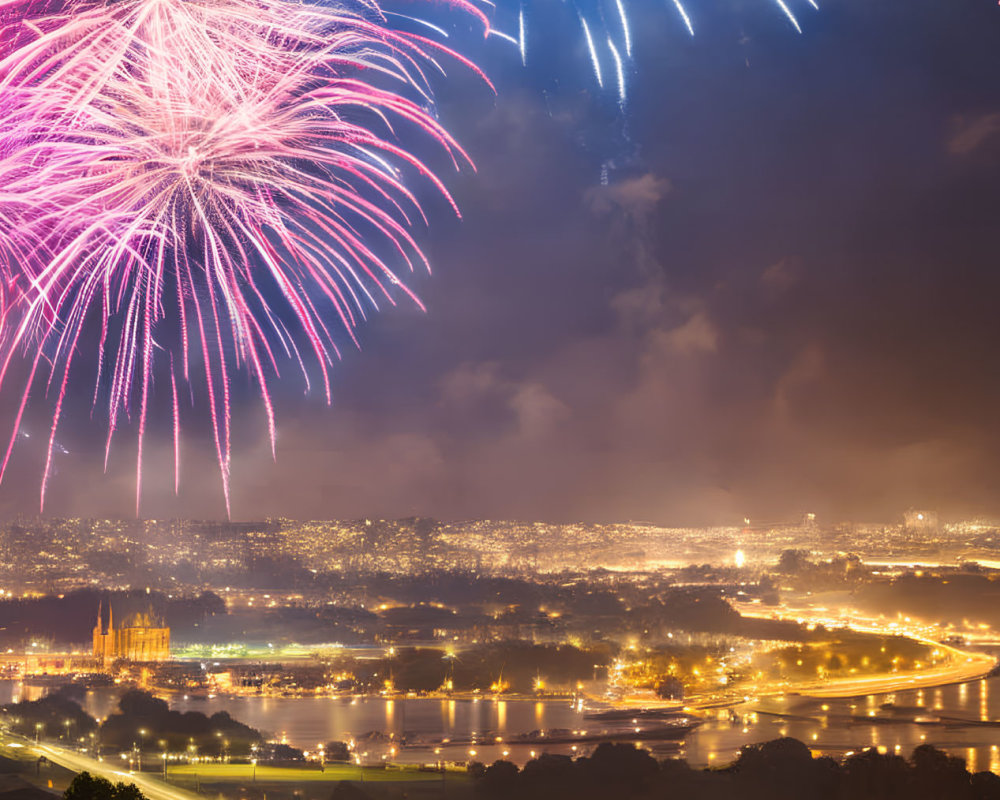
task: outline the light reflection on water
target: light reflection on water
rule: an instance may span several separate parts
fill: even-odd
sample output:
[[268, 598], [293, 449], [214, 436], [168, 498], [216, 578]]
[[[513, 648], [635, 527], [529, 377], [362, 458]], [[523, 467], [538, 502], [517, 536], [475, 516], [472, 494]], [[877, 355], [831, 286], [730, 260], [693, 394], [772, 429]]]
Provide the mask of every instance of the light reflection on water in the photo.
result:
[[726, 763], [743, 744], [787, 735], [804, 741], [815, 751], [836, 756], [872, 745], [907, 756], [920, 744], [933, 744], [965, 759], [970, 769], [1000, 770], [1000, 678], [991, 678], [964, 684], [946, 686], [931, 690], [913, 690], [848, 699], [816, 699], [792, 695], [771, 699], [736, 709], [739, 720], [730, 720], [728, 713], [707, 722], [685, 742], [685, 755], [693, 764]]
[[[378, 731], [398, 737], [405, 734], [416, 743], [397, 752], [397, 760], [423, 762], [435, 761], [434, 747], [442, 747], [442, 757], [448, 760], [468, 760], [468, 749], [475, 749], [477, 760], [501, 758], [503, 750], [524, 750], [524, 761], [528, 756], [528, 747], [517, 748], [495, 740], [534, 730], [558, 728], [577, 730], [584, 727], [583, 714], [573, 708], [570, 701], [537, 702], [532, 700], [454, 699], [409, 698], [385, 699], [376, 697], [312, 698], [217, 697], [208, 700], [172, 699], [171, 707], [181, 711], [199, 711], [208, 715], [224, 709], [235, 718], [278, 737], [286, 737], [289, 743], [307, 750], [321, 742], [363, 737], [366, 733]], [[358, 746], [372, 752], [373, 760], [388, 746], [384, 743]], [[550, 750], [569, 752], [569, 746]]]
[[[1000, 677], [926, 690], [913, 690], [848, 699], [817, 699], [792, 695], [707, 714], [704, 724], [688, 736], [679, 752], [694, 765], [720, 765], [730, 762], [742, 745], [770, 740], [785, 735], [802, 740], [816, 752], [837, 756], [872, 745], [908, 756], [915, 746], [929, 742], [967, 760], [969, 769], [1000, 771]], [[546, 729], [593, 730], [603, 724], [587, 719], [568, 701], [431, 699], [218, 697], [205, 700], [175, 698], [170, 701], [173, 709], [211, 714], [224, 709], [237, 719], [307, 750], [322, 742], [348, 739], [376, 731], [414, 737], [418, 742], [397, 752], [400, 761], [468, 760], [468, 749], [475, 748], [477, 760], [491, 762], [508, 750], [510, 759], [520, 762], [529, 759], [531, 751], [571, 753], [569, 746], [518, 745], [494, 740], [498, 735], [506, 740], [520, 733]], [[115, 708], [114, 690], [96, 690], [87, 693], [86, 708], [90, 714], [103, 718]], [[44, 689], [0, 680], [0, 703], [40, 697]], [[677, 754], [675, 744], [646, 742], [659, 758]], [[376, 761], [388, 745], [372, 742], [362, 745]], [[441, 756], [433, 754], [436, 746], [443, 747]], [[453, 744], [438, 744], [448, 738]]]

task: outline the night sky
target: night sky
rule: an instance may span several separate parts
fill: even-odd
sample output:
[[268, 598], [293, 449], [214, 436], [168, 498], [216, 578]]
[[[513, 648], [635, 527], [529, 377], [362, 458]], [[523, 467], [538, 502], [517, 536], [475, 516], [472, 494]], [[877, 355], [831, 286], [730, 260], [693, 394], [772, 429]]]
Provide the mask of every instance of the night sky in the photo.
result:
[[[1000, 10], [992, 0], [828, 0], [819, 12], [797, 3], [805, 34], [799, 36], [769, 2], [690, 0], [699, 35], [691, 40], [673, 11], [658, 0], [633, 0], [636, 62], [624, 117], [610, 93], [598, 94], [578, 30], [560, 8], [537, 16], [526, 70], [509, 44], [462, 45], [496, 81], [498, 96], [457, 69], [439, 83], [442, 119], [474, 157], [479, 171], [447, 176], [465, 215], [459, 222], [431, 198], [431, 228], [420, 233], [435, 270], [410, 281], [428, 307], [426, 314], [405, 303], [374, 316], [334, 371], [334, 406], [302, 393], [302, 379], [290, 369], [278, 395], [278, 460], [271, 462], [263, 412], [246, 375], [237, 377], [233, 481], [233, 518], [399, 516], [570, 520], [650, 520], [670, 524], [738, 523], [744, 516], [780, 522], [813, 510], [826, 519], [894, 520], [910, 505], [937, 509], [945, 516], [1000, 515]], [[89, 417], [88, 382], [63, 427], [46, 513], [130, 517], [134, 512], [135, 429], [124, 428], [103, 473], [103, 422]], [[181, 496], [173, 499], [168, 419], [150, 434], [144, 516], [222, 517], [225, 510], [208, 427], [195, 420], [185, 431]], [[47, 404], [36, 403], [0, 496], [0, 510], [36, 512]]]

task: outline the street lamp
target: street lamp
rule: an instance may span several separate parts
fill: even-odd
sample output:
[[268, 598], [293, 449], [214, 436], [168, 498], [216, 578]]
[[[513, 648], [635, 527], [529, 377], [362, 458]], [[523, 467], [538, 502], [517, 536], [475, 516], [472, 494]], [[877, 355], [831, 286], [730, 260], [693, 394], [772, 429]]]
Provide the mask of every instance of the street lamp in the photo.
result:
[[[189, 759], [189, 763], [197, 763], [197, 744], [196, 746], [193, 736], [188, 739], [190, 743], [188, 747]], [[199, 775], [198, 774], [197, 768], [195, 768], [196, 793], [200, 791]]]
[[39, 738], [39, 731], [44, 727], [43, 723], [39, 722], [35, 724], [35, 741], [37, 745]]
[[138, 733], [140, 737], [140, 745], [137, 753], [137, 757], [138, 771], [141, 772], [142, 768], [141, 759], [142, 751], [144, 748], [144, 740], [147, 730], [143, 728], [138, 729]]
[[253, 757], [255, 758], [251, 758], [252, 770], [252, 781], [255, 782], [256, 778], [256, 772], [257, 758]]

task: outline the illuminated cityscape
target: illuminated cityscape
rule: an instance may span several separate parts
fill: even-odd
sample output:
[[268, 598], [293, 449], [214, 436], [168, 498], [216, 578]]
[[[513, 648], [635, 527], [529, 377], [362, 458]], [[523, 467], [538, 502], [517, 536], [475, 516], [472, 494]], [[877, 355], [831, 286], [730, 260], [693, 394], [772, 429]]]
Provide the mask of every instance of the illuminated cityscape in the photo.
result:
[[1000, 800], [1000, 268], [1000, 5], [976, 0], [733, 0], [0, 0], [0, 718], [0, 800]]
[[[470, 763], [505, 761], [521, 766], [540, 753], [584, 758], [605, 742], [623, 743], [703, 769], [727, 764], [746, 747], [778, 737], [796, 738], [814, 754], [849, 759], [860, 743], [893, 755], [914, 749], [947, 728], [947, 752], [985, 770], [1000, 766], [1000, 755], [981, 733], [1000, 723], [1000, 699], [991, 699], [1000, 623], [1000, 527], [983, 520], [940, 523], [933, 512], [914, 510], [892, 525], [832, 524], [809, 512], [793, 523], [671, 529], [646, 523], [560, 525], [495, 521], [446, 522], [424, 519], [241, 523], [20, 518], [3, 528], [4, 579], [0, 609], [8, 623], [0, 634], [9, 715], [35, 703], [78, 702], [79, 725], [100, 733], [132, 712], [114, 709], [115, 697], [160, 697], [180, 711], [226, 713], [255, 730], [197, 746], [209, 762], [271, 764], [280, 752], [313, 765], [339, 747], [355, 768], [444, 769], [466, 774]], [[195, 755], [164, 732], [161, 763], [176, 764], [177, 779], [194, 774]], [[12, 733], [33, 730], [14, 720]]]
[[21, 518], [0, 527], [0, 577], [5, 591], [16, 594], [98, 587], [105, 589], [147, 585], [166, 591], [193, 591], [208, 584], [217, 589], [230, 582], [243, 588], [265, 588], [280, 572], [417, 574], [427, 571], [453, 570], [505, 575], [593, 571], [653, 573], [710, 564], [718, 568], [758, 567], [777, 560], [785, 550], [802, 549], [818, 559], [856, 558], [888, 575], [908, 566], [974, 563], [987, 567], [1000, 566], [1000, 525], [979, 519], [941, 524], [912, 524], [922, 512], [907, 512], [907, 521], [894, 524], [827, 523], [808, 512], [792, 523], [759, 523], [750, 519], [731, 527], [675, 528], [648, 523], [592, 524], [558, 524], [499, 521], [440, 522], [426, 518], [297, 522], [280, 518], [253, 523], [201, 522], [189, 520], [120, 520]]

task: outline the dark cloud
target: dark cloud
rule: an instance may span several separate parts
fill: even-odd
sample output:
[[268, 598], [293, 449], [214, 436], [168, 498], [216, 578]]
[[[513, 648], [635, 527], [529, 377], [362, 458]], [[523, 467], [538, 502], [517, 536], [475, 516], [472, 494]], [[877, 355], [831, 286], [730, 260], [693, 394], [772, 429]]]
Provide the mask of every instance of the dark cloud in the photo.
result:
[[[638, 59], [626, 126], [578, 74], [554, 89], [551, 74], [523, 70], [501, 51], [483, 57], [501, 92], [495, 103], [479, 87], [446, 100], [441, 115], [475, 157], [479, 171], [452, 179], [465, 219], [435, 215], [427, 240], [435, 274], [411, 279], [429, 312], [402, 303], [374, 318], [334, 370], [332, 409], [291, 374], [277, 387], [278, 461], [272, 460], [262, 411], [247, 378], [234, 381], [233, 515], [317, 517], [422, 514], [448, 517], [629, 519], [711, 523], [756, 518], [787, 519], [809, 509], [837, 517], [891, 519], [909, 505], [932, 506], [947, 514], [1000, 513], [1000, 428], [994, 411], [1000, 401], [997, 211], [1000, 206], [1000, 161], [986, 157], [998, 140], [994, 84], [1000, 64], [1000, 20], [996, 8], [966, 0], [873, 5], [867, 0], [847, 0], [812, 16], [801, 38], [755, 10], [733, 20], [725, 3], [709, 7], [695, 41], [654, 8], [636, 23]], [[134, 496], [135, 431], [126, 424], [103, 474], [103, 429], [86, 404], [67, 408], [48, 508], [62, 514], [130, 514]], [[203, 417], [185, 406], [181, 496], [172, 498], [171, 432], [162, 381], [149, 436], [143, 509], [148, 515], [219, 516], [224, 513], [210, 435]], [[34, 509], [47, 429], [39, 402], [29, 422], [40, 436], [19, 445], [0, 498], [6, 511]]]
[[608, 214], [617, 210], [637, 224], [645, 223], [670, 189], [670, 182], [651, 173], [647, 173], [638, 177], [626, 178], [618, 182], [588, 188], [584, 196], [585, 202], [594, 214]]
[[799, 279], [799, 273], [800, 266], [794, 259], [783, 258], [766, 267], [760, 274], [761, 283], [777, 291], [783, 291], [794, 285]]
[[1000, 137], [1000, 111], [972, 116], [960, 116], [955, 119], [952, 124], [953, 129], [946, 146], [950, 153], [961, 156], [967, 155], [988, 145], [995, 145]]

